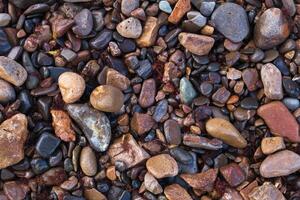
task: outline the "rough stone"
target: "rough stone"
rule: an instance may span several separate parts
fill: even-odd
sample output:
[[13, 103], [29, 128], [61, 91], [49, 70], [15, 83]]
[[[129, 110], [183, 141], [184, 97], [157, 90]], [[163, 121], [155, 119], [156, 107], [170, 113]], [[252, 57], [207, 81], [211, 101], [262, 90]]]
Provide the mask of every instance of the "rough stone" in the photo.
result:
[[187, 33], [183, 32], [178, 35], [178, 39], [181, 45], [187, 49], [189, 51], [194, 54], [202, 56], [203, 55], [207, 55], [210, 51], [213, 46], [215, 41], [212, 37], [201, 35], [196, 34], [192, 33]]

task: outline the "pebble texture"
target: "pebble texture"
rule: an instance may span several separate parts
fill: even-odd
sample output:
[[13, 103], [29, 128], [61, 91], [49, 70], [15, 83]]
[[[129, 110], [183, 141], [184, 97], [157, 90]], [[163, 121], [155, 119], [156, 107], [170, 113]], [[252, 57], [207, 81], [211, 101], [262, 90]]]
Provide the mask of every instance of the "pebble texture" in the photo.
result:
[[20, 86], [26, 81], [27, 77], [27, 72], [22, 65], [21, 65], [15, 61], [7, 57], [1, 56], [0, 57], [0, 78], [1, 78], [12, 84], [16, 86]]

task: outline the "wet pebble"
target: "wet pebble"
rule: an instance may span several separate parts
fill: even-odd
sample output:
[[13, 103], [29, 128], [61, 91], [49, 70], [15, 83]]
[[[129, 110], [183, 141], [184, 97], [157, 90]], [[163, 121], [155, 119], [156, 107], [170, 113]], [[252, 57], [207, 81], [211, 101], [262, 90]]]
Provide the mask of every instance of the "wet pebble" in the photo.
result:
[[248, 110], [255, 109], [257, 109], [259, 105], [258, 106], [258, 102], [256, 98], [252, 97], [248, 97], [244, 98], [241, 102], [241, 107]]
[[128, 16], [129, 16], [131, 12], [135, 10], [135, 9], [139, 7], [139, 0], [122, 0], [121, 3], [121, 9], [122, 13]]
[[80, 166], [84, 174], [88, 176], [94, 176], [96, 174], [97, 170], [97, 163], [96, 156], [92, 149], [88, 146], [86, 147], [85, 147], [81, 150], [80, 159]]
[[45, 158], [49, 158], [59, 145], [61, 141], [56, 137], [49, 133], [43, 133], [39, 138], [35, 148], [36, 148], [36, 150], [39, 154], [40, 155]]
[[132, 118], [131, 119], [130, 125], [132, 130], [138, 134], [141, 135], [151, 130], [151, 129], [154, 125], [154, 122], [151, 116], [147, 114], [146, 114], [135, 112]]
[[172, 11], [172, 9], [168, 1], [162, 0], [164, 1], [160, 1], [159, 4], [159, 9], [165, 12], [170, 14]]

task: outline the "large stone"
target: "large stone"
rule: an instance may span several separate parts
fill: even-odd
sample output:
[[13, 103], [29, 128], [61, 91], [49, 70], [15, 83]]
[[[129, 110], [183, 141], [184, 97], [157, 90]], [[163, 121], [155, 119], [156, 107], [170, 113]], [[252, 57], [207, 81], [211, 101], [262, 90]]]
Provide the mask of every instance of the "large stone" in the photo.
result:
[[273, 47], [282, 43], [288, 37], [290, 33], [289, 26], [288, 22], [283, 12], [278, 8], [269, 8], [261, 15], [256, 23], [254, 30], [254, 41], [257, 47], [264, 49], [269, 49]]
[[111, 128], [109, 119], [107, 118], [105, 114], [92, 108], [86, 104], [70, 104], [66, 106], [66, 109], [73, 120], [75, 120], [80, 127], [84, 133], [90, 144], [92, 148], [98, 152], [103, 152], [107, 149], [111, 139]]
[[160, 154], [155, 156], [154, 156], [147, 160], [146, 165], [147, 170], [156, 178], [160, 179], [161, 178], [172, 177], [177, 175], [179, 170], [177, 163], [173, 157], [172, 157], [168, 154]]
[[24, 145], [27, 138], [28, 133], [27, 126], [27, 119], [25, 115], [23, 114], [17, 114], [12, 117], [4, 121], [0, 126], [0, 169], [2, 169], [15, 164], [22, 160], [24, 157]]
[[262, 177], [269, 178], [282, 176], [286, 176], [291, 174], [299, 170], [300, 168], [300, 156], [297, 154], [289, 150], [285, 150], [278, 152], [268, 156], [261, 164], [261, 165], [259, 170]]
[[189, 51], [194, 54], [202, 56], [203, 55], [207, 55], [210, 51], [213, 46], [215, 41], [212, 37], [201, 35], [196, 34], [192, 33], [187, 33], [183, 32], [178, 35], [178, 39], [181, 45], [187, 49]]
[[141, 107], [146, 108], [151, 106], [155, 101], [156, 89], [156, 85], [155, 80], [151, 78], [144, 81], [142, 87], [140, 95], [138, 101]]
[[139, 38], [139, 37], [142, 33], [142, 26], [139, 20], [133, 17], [129, 17], [131, 18], [126, 19], [118, 24], [116, 28], [119, 34], [126, 38], [132, 38], [134, 39]]
[[126, 166], [125, 165], [126, 169], [130, 168], [144, 161], [150, 157], [148, 153], [141, 147], [139, 146], [131, 134], [125, 134], [115, 140], [110, 146], [108, 150], [108, 154], [113, 164], [118, 161], [124, 162]]
[[186, 190], [178, 184], [174, 183], [176, 184], [169, 185], [164, 189], [164, 193], [168, 200], [192, 200], [192, 198]]
[[25, 183], [27, 182], [13, 181], [8, 181], [10, 182], [5, 182], [3, 186], [3, 190], [6, 196], [9, 200], [21, 200], [26, 198], [26, 195], [30, 190], [29, 186]]
[[274, 101], [273, 102], [263, 105], [257, 110], [257, 114], [261, 117], [262, 117], [272, 133], [275, 135], [281, 136], [288, 139], [293, 142], [300, 142], [299, 129], [299, 125], [295, 118], [281, 101]]
[[168, 18], [168, 21], [174, 24], [177, 24], [186, 13], [191, 9], [191, 5], [190, 0], [178, 0], [172, 12]]
[[21, 65], [15, 61], [9, 58], [4, 56], [0, 56], [0, 78], [1, 78], [11, 83], [16, 86], [20, 86], [26, 81], [27, 77], [27, 72], [22, 65]]
[[276, 188], [273, 184], [269, 182], [265, 182], [262, 186], [259, 186], [255, 188], [248, 194], [249, 200], [286, 200], [286, 199], [282, 193], [281, 193], [279, 189]]
[[75, 23], [75, 25], [72, 29], [75, 34], [82, 37], [86, 36], [92, 31], [93, 27], [93, 19], [91, 11], [88, 9], [83, 9], [74, 17]]
[[261, 69], [261, 77], [263, 84], [264, 88], [264, 92], [266, 96], [270, 99], [277, 100], [279, 100], [283, 98], [282, 80], [282, 76], [280, 71], [276, 66], [271, 63], [269, 63], [264, 65], [263, 65]]

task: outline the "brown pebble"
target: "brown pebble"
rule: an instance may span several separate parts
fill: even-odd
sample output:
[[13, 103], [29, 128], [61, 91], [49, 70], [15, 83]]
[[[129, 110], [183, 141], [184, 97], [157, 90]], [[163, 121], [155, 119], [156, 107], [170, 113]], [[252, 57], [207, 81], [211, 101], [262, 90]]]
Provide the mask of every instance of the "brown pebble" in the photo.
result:
[[156, 84], [154, 79], [148, 79], [144, 81], [138, 101], [141, 107], [145, 108], [149, 107], [155, 102], [156, 90]]
[[71, 120], [69, 116], [66, 112], [62, 110], [57, 110], [53, 109], [49, 112], [51, 112], [53, 123], [52, 121], [52, 125], [54, 128], [55, 133], [57, 137], [66, 142], [75, 141], [76, 139], [76, 135], [71, 125]]
[[172, 177], [177, 175], [179, 170], [178, 167], [177, 163], [174, 158], [169, 155], [170, 154], [161, 154], [154, 156], [147, 160], [146, 165], [147, 169], [154, 177], [159, 179], [161, 178]]
[[139, 113], [135, 112], [133, 116], [130, 123], [132, 130], [141, 135], [149, 131], [150, 131], [154, 124], [154, 121], [151, 116], [147, 114]]
[[165, 187], [164, 192], [164, 193], [168, 200], [192, 200], [192, 198], [186, 190], [178, 184], [172, 184]]
[[178, 0], [171, 14], [169, 15], [168, 20], [170, 22], [174, 24], [177, 24], [186, 13], [191, 9], [191, 5], [190, 0]]

